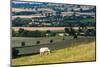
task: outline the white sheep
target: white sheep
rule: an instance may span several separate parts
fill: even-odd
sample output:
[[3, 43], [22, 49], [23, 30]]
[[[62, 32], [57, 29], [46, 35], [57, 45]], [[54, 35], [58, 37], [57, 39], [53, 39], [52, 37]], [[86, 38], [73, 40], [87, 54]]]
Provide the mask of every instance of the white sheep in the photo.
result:
[[43, 47], [41, 48], [40, 49], [40, 55], [42, 55], [46, 53], [46, 54], [50, 54], [50, 49], [47, 47]]

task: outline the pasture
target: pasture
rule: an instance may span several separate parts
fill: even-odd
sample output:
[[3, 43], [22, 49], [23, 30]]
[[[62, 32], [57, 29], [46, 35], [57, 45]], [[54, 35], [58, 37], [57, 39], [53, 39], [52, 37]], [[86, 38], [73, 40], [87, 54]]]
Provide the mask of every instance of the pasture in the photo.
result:
[[[26, 44], [26, 46], [38, 45], [37, 44], [36, 43], [38, 41], [40, 41], [40, 44], [38, 44], [39, 45], [42, 44], [46, 44], [50, 43], [50, 40], [54, 40], [52, 41], [57, 42], [62, 41], [63, 37], [57, 36], [53, 37], [38, 37], [40, 38], [36, 37], [38, 38], [34, 37], [12, 37], [12, 42], [11, 43], [12, 45], [10, 46], [15, 47], [20, 47], [21, 46], [21, 42], [23, 42], [23, 40]], [[72, 36], [68, 36], [63, 38], [67, 39], [66, 40], [72, 39]]]
[[[21, 65], [36, 64], [44, 64], [48, 63], [46, 64], [51, 63], [55, 63], [68, 62], [72, 62], [87, 61], [94, 61], [96, 60], [95, 51], [95, 37], [81, 37], [77, 39], [70, 39], [68, 38], [69, 40], [66, 39], [65, 41], [59, 41], [60, 47], [59, 45], [55, 47], [57, 48], [62, 47], [63, 47], [63, 48], [55, 50], [52, 51], [51, 54], [42, 56], [38, 55], [40, 54], [35, 55], [23, 56], [16, 58], [12, 59], [12, 65]], [[69, 41], [68, 42], [68, 43], [65, 42]]]

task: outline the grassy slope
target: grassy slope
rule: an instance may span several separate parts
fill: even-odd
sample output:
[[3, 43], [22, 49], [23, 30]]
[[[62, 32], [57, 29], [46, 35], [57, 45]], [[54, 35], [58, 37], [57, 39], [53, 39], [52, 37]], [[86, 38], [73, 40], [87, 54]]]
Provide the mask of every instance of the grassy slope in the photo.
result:
[[[28, 56], [17, 58], [12, 60], [12, 64], [15, 65], [19, 65], [34, 64], [38, 64], [53, 63], [68, 62], [83, 61], [91, 61], [95, 60], [95, 42], [94, 41], [89, 43], [83, 44], [82, 45], [82, 41], [81, 44], [78, 42], [74, 42], [71, 47], [70, 47], [63, 49], [53, 51], [50, 55], [41, 56], [39, 55], [34, 55]], [[79, 44], [81, 45], [77, 45], [78, 44]], [[84, 39], [83, 42], [84, 43]]]
[[[32, 45], [37, 45], [36, 42], [38, 41], [42, 42], [39, 44], [43, 44], [50, 43], [50, 40], [53, 39], [55, 43], [56, 42], [62, 41], [63, 37], [57, 36], [54, 37], [42, 37], [38, 38], [34, 37], [36, 38], [32, 37], [12, 37], [12, 47], [15, 46], [21, 46], [21, 42], [25, 41], [23, 42], [25, 42], [27, 46]], [[73, 38], [71, 37], [73, 36], [69, 36], [64, 38], [67, 40]]]

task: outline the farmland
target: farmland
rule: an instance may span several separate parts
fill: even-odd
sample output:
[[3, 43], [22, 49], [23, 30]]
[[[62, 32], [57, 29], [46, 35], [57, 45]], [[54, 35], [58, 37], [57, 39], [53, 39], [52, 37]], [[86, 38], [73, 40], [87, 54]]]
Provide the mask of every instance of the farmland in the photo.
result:
[[56, 45], [56, 48], [63, 47], [63, 48], [55, 50], [52, 51], [50, 55], [48, 55], [40, 56], [38, 53], [37, 55], [23, 56], [18, 58], [12, 59], [12, 65], [21, 65], [34, 64], [38, 64], [53, 63], [67, 62], [71, 62], [84, 61], [95, 61], [96, 60], [95, 57], [95, 38], [93, 37], [88, 37], [84, 38], [80, 37], [82, 38], [67, 40], [68, 42], [68, 45], [65, 40], [65, 42], [61, 42], [60, 44], [60, 41], [57, 47]]
[[[11, 26], [11, 44], [12, 56], [11, 61], [12, 65], [27, 65], [34, 64], [32, 65], [39, 64], [47, 64], [54, 63], [71, 62], [90, 61], [95, 61], [96, 59], [96, 43], [95, 45], [96, 39], [96, 6], [75, 5], [69, 4], [60, 4], [52, 3], [34, 2], [20, 2], [12, 1], [11, 4], [12, 4], [11, 21], [12, 25]], [[45, 54], [42, 56], [40, 56], [39, 51], [40, 53], [40, 48], [45, 48], [45, 47], [50, 49], [50, 51], [51, 53], [47, 55], [44, 53], [48, 51], [44, 51], [43, 53]]]
[[32, 30], [30, 31], [39, 30], [43, 31], [46, 30], [64, 30], [65, 27], [12, 27], [12, 30], [13, 28], [16, 32], [17, 31], [21, 28], [27, 30]]
[[[17, 31], [21, 28], [25, 30], [30, 30], [31, 31], [38, 30], [43, 31], [47, 30], [58, 31], [64, 31], [65, 27], [12, 27], [12, 30], [13, 28], [16, 32]], [[96, 28], [92, 26], [91, 27], [87, 27], [88, 29], [92, 29]], [[74, 29], [78, 29], [78, 27], [73, 27]], [[66, 27], [69, 28], [71, 27]]]

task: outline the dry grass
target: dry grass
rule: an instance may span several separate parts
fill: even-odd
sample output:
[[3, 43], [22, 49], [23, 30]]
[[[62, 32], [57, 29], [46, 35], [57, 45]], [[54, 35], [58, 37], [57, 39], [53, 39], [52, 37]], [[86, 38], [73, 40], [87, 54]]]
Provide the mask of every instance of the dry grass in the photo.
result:
[[[20, 65], [35, 64], [39, 64], [54, 63], [66, 62], [70, 62], [85, 61], [92, 61], [96, 60], [95, 57], [95, 43], [93, 40], [93, 42], [85, 44], [76, 45], [77, 43], [74, 44], [70, 47], [63, 49], [53, 51], [50, 55], [48, 55], [40, 56], [39, 54], [37, 55], [26, 56], [14, 59], [12, 59], [12, 65]], [[73, 46], [74, 45], [76, 46]]]

